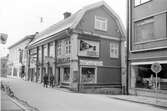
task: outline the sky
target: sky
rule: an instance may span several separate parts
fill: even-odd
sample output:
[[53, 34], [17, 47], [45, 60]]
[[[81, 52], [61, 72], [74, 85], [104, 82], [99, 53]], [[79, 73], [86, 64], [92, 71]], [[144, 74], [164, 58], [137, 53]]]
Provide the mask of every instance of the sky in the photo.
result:
[[[68, 11], [69, 12], [74, 13], [85, 6], [94, 3], [101, 1], [102, 0], [0, 0], [1, 1], [0, 12], [0, 33], [4, 33], [8, 34], [8, 40], [6, 44], [4, 45], [0, 44], [0, 56], [4, 56], [8, 52], [7, 48], [27, 35], [30, 35], [36, 33], [34, 32], [39, 32], [54, 24], [63, 19], [63, 13]], [[104, 0], [120, 17], [125, 27], [126, 23], [126, 1], [128, 0]], [[39, 22], [41, 17], [43, 18], [43, 23]]]

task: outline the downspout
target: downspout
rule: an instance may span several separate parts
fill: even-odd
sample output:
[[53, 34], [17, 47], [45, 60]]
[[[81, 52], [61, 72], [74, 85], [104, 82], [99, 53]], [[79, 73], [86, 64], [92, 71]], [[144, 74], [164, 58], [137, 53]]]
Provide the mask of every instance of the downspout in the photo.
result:
[[130, 32], [131, 34], [131, 20], [130, 22], [131, 18], [131, 0], [127, 0], [127, 44], [126, 42], [127, 45], [126, 54], [127, 52], [126, 56], [126, 60], [127, 64], [126, 62], [127, 67], [127, 71], [126, 75], [127, 73], [126, 78], [126, 93], [128, 96], [129, 92], [129, 49], [130, 45], [129, 47], [130, 43], [130, 40], [129, 39], [131, 35]]

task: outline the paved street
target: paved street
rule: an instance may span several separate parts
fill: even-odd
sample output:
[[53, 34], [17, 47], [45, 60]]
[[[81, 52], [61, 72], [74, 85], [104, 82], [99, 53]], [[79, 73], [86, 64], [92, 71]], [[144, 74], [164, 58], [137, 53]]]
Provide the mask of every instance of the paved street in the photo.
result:
[[3, 79], [11, 88], [14, 92], [16, 96], [22, 100], [26, 101], [32, 106], [37, 108], [41, 111], [165, 111], [167, 110], [163, 109], [151, 106], [152, 105], [147, 105], [129, 102], [120, 100], [112, 99], [105, 95], [91, 94], [84, 94], [74, 93], [66, 91], [55, 89], [49, 88], [45, 88], [40, 84], [17, 79]]

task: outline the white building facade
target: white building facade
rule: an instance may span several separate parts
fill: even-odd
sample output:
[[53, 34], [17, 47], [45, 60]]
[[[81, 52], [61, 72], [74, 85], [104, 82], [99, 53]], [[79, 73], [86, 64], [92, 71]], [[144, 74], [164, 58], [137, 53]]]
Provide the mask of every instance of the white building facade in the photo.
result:
[[28, 36], [27, 36], [22, 39], [14, 44], [8, 48], [9, 50], [9, 62], [8, 60], [9, 71], [7, 77], [18, 78], [25, 78], [26, 72], [27, 58], [27, 54], [28, 56], [26, 48], [27, 46], [33, 38], [34, 36], [35, 35], [30, 35]]

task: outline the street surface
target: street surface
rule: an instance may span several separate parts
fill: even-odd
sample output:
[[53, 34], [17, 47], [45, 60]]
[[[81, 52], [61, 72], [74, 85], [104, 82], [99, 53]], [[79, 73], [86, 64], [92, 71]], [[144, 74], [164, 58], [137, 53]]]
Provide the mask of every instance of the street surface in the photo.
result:
[[2, 81], [5, 81], [11, 88], [13, 90], [15, 95], [20, 99], [25, 101], [29, 103], [28, 104], [34, 107], [39, 109], [41, 111], [166, 111], [166, 109], [158, 108], [159, 107], [154, 107], [150, 105], [147, 105], [129, 102], [120, 100], [112, 99], [105, 95], [95, 94], [86, 94], [74, 93], [67, 91], [57, 89], [49, 88], [44, 88], [42, 85], [42, 84], [30, 82], [18, 79], [2, 79]]

